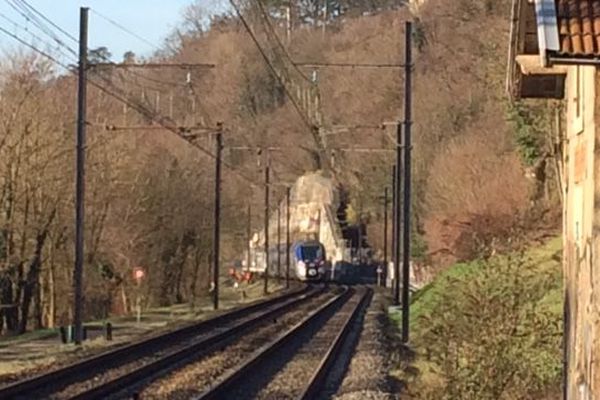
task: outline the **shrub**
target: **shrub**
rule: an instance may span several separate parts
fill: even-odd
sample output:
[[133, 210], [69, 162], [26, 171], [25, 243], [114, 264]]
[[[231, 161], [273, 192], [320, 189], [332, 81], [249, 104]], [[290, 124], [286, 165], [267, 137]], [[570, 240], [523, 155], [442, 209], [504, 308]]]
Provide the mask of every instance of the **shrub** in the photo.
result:
[[540, 392], [559, 381], [561, 366], [561, 315], [560, 308], [561, 288], [560, 268], [556, 265], [552, 268], [540, 268], [538, 263], [522, 254], [510, 257], [493, 259], [487, 262], [480, 261], [460, 268], [460, 274], [450, 274], [445, 277], [445, 289], [422, 295], [417, 298], [422, 307], [427, 301], [431, 309], [420, 307], [416, 310], [420, 316], [416, 322], [418, 348], [422, 349], [440, 383], [432, 386], [430, 382], [419, 390], [424, 399], [500, 400], [530, 399], [533, 393]]

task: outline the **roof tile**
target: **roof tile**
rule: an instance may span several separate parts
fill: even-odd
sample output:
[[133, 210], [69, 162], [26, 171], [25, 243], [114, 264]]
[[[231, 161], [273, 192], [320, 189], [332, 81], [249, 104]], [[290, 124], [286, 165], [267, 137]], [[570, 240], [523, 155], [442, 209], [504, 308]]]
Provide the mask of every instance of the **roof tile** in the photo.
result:
[[560, 54], [570, 56], [600, 56], [600, 0], [556, 0], [561, 48]]

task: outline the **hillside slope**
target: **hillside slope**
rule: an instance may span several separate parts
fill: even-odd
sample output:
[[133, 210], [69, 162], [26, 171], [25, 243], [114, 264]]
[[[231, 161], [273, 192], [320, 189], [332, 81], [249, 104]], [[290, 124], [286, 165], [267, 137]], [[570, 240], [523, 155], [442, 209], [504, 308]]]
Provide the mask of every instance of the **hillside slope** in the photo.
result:
[[[552, 178], [553, 172], [549, 166], [543, 185], [549, 195], [541, 199], [534, 198], [536, 181], [527, 178], [527, 167], [538, 159], [523, 159], [521, 146], [515, 139], [519, 133], [504, 93], [505, 65], [508, 42], [510, 1], [430, 0], [420, 7], [418, 16], [413, 16], [407, 7], [358, 17], [346, 17], [330, 22], [324, 35], [321, 28], [303, 26], [296, 29], [287, 48], [292, 59], [299, 62], [403, 63], [404, 21], [415, 19], [414, 45], [416, 49], [414, 99], [415, 114], [414, 179], [415, 233], [422, 237], [417, 255], [435, 266], [443, 267], [476, 256], [480, 247], [489, 245], [495, 236], [506, 234], [508, 228], [523, 222], [533, 203], [540, 212], [555, 205], [556, 197]], [[231, 132], [228, 143], [283, 146], [283, 150], [272, 153], [273, 165], [280, 180], [290, 181], [300, 173], [313, 167], [308, 150], [313, 147], [311, 135], [262, 58], [257, 48], [241, 24], [226, 18], [207, 31], [184, 39], [173, 59], [186, 62], [212, 61], [220, 66], [196, 83], [199, 92], [211, 94], [201, 99], [202, 115], [225, 121]], [[336, 153], [337, 178], [350, 194], [352, 210], [370, 225], [369, 237], [374, 247], [382, 249], [381, 207], [379, 198], [389, 183], [393, 154], [348, 152], [335, 149], [358, 147], [393, 148], [394, 129], [376, 129], [377, 125], [402, 119], [403, 83], [401, 70], [385, 68], [367, 69], [301, 68], [308, 77], [315, 72], [321, 94], [325, 128], [332, 132], [327, 138], [327, 147]], [[277, 45], [263, 36], [264, 20], [246, 15], [264, 50]], [[236, 165], [254, 172], [255, 159], [247, 154], [231, 153]], [[282, 25], [275, 8], [270, 18], [281, 39], [286, 35]], [[530, 145], [545, 148], [544, 132], [534, 131]], [[524, 106], [529, 125], [540, 114], [535, 107]], [[555, 228], [558, 220], [553, 213], [548, 225]]]

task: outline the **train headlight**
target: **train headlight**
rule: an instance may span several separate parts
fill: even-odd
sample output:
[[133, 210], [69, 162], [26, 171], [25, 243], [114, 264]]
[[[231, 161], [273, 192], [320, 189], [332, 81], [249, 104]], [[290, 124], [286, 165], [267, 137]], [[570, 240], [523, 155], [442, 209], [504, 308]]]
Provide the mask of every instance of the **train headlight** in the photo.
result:
[[302, 276], [305, 275], [306, 275], [306, 265], [303, 261], [299, 261], [297, 264], [297, 268], [298, 274]]

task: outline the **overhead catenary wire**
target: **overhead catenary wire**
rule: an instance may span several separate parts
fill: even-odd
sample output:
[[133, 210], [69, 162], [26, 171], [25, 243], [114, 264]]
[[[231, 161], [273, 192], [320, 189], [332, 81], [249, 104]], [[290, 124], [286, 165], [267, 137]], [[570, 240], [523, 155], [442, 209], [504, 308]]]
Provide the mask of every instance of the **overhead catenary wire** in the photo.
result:
[[307, 62], [303, 61], [301, 62], [293, 62], [297, 67], [320, 68], [328, 67], [341, 68], [357, 68], [390, 69], [396, 69], [405, 68], [407, 65], [400, 63], [355, 63], [333, 62]]
[[161, 49], [153, 43], [147, 39], [127, 28], [121, 24], [107, 16], [94, 9], [90, 8], [91, 12], [124, 32], [133, 37], [148, 45], [158, 51], [161, 51]]
[[[6, 15], [0, 12], [0, 17], [10, 24], [14, 26], [16, 31], [17, 28], [24, 31], [28, 33], [32, 38], [41, 43], [45, 43], [45, 40], [35, 33], [27, 28], [27, 27], [20, 24]], [[77, 63], [76, 61], [72, 56], [68, 54], [63, 51], [61, 45], [55, 48], [62, 56], [69, 61]]]
[[[103, 64], [96, 63], [92, 65], [93, 67], [112, 66], [125, 66], [129, 69], [138, 68], [147, 68], [151, 67], [156, 68], [165, 66], [182, 68], [188, 70], [196, 68], [213, 68], [214, 64], [188, 64], [180, 63], [176, 64], [168, 63], [134, 64], [115, 64], [103, 54], [99, 53], [100, 58], [106, 62]], [[156, 84], [168, 86], [175, 86], [191, 88], [192, 82], [185, 83], [179, 82], [156, 79], [134, 71], [129, 71], [131, 74], [140, 79]], [[79, 41], [54, 22], [32, 6], [26, 3], [26, 6], [54, 27], [77, 42]], [[67, 49], [77, 58], [78, 54], [58, 39], [50, 29], [44, 29], [44, 32], [54, 40]], [[122, 25], [100, 13], [92, 10], [96, 14], [121, 28]], [[155, 91], [162, 91], [158, 88], [153, 88], [144, 83], [144, 88], [148, 88]], [[120, 79], [127, 82], [127, 78], [119, 74]], [[135, 36], [139, 36], [134, 32], [127, 30], [128, 33]], [[27, 20], [31, 13], [27, 12], [28, 16], [21, 13]], [[20, 0], [12, 0], [15, 1], [22, 1]]]
[[63, 63], [55, 58], [55, 57], [44, 51], [39, 49], [25, 40], [7, 30], [0, 25], [0, 32], [1, 32], [15, 40], [39, 54], [65, 69], [70, 71], [71, 67]]
[[[63, 42], [54, 32], [36, 17], [37, 15], [64, 35], [76, 43], [78, 43], [78, 39], [55, 23], [41, 12], [31, 5], [23, 0], [5, 0], [7, 4], [21, 15], [26, 21], [31, 23], [52, 40], [56, 42], [59, 46], [65, 49], [74, 56], [74, 60], [69, 61], [76, 61], [78, 55], [77, 51]], [[100, 55], [101, 58], [106, 61], [110, 61], [106, 56]], [[149, 79], [141, 75], [136, 74], [143, 79]], [[16, 24], [13, 20], [11, 22]], [[165, 84], [171, 84], [166, 82], [165, 82]]]
[[[293, 105], [305, 124], [312, 130], [312, 126], [289, 91], [285, 84], [284, 84], [260, 45], [254, 34], [240, 12], [238, 15], [245, 24], [250, 34], [253, 38], [259, 50], [265, 59], [270, 65], [272, 71], [278, 81], [283, 88]], [[118, 22], [95, 10], [91, 9], [92, 12], [125, 32], [145, 42], [160, 51], [160, 49], [141, 36], [128, 29]], [[192, 64], [176, 64], [183, 68], [197, 68], [214, 67], [214, 64], [201, 64], [196, 63]], [[188, 86], [194, 96], [196, 97], [192, 82], [190, 82]], [[139, 65], [134, 64], [130, 65], [123, 65], [123, 67], [128, 67], [135, 68]], [[165, 63], [164, 66], [172, 66], [175, 64]], [[286, 55], [287, 52], [281, 43], [280, 44]], [[293, 65], [291, 58], [290, 59], [288, 54], [289, 62]], [[164, 64], [152, 64], [157, 66], [161, 66]], [[233, 169], [233, 166], [228, 168]], [[299, 69], [298, 72], [302, 73]]]
[[56, 24], [42, 13], [32, 6], [25, 0], [17, 0], [23, 4], [33, 12], [39, 16], [59, 31], [68, 38], [76, 43], [78, 43], [79, 42], [77, 38]]
[[[27, 6], [22, 4], [18, 2], [20, 0], [5, 0], [7, 4], [23, 17], [27, 22], [31, 22], [34, 26], [49, 37], [54, 41], [60, 46], [65, 48], [68, 52], [77, 57], [77, 53], [74, 49], [69, 46], [52, 31], [52, 29], [45, 25]], [[40, 12], [36, 10], [36, 13], [42, 15]], [[44, 19], [49, 21], [48, 17], [44, 17]]]
[[[77, 58], [78, 55], [76, 51], [67, 45], [49, 28], [39, 21], [33, 13], [34, 13], [60, 32], [78, 44], [78, 39], [54, 22], [48, 17], [24, 0], [13, 0], [14, 4], [9, 2], [12, 0], [4, 0], [28, 21], [34, 21], [36, 26], [53, 40], [66, 49]], [[184, 83], [157, 79], [149, 77], [134, 71], [130, 71], [131, 74], [141, 79], [154, 83], [171, 86], [179, 86], [183, 87], [188, 86]], [[105, 16], [94, 10], [91, 11], [106, 20], [109, 20], [122, 30], [122, 25], [115, 21]], [[99, 54], [100, 58], [106, 62], [105, 65], [117, 65], [103, 54]], [[139, 37], [134, 31], [126, 30], [130, 34]], [[191, 66], [181, 65], [184, 68], [188, 69], [192, 68]], [[152, 44], [148, 41], [154, 48], [159, 49], [156, 45]], [[21, 2], [25, 6], [19, 6], [17, 2]], [[136, 64], [128, 66], [128, 68], [134, 68]]]
[[304, 123], [312, 132], [313, 126], [299, 106], [287, 87], [280, 77], [271, 61], [266, 54], [242, 13], [240, 9], [237, 5], [234, 0], [229, 0], [230, 4], [231, 4], [245, 29], [250, 36], [273, 75], [277, 80], [284, 90], [284, 92], [292, 104]]
[[[124, 104], [163, 127], [166, 130], [174, 134], [188, 143], [212, 159], [216, 159], [216, 155], [209, 150], [195, 143], [190, 142], [184, 138], [176, 128], [165, 123], [162, 118], [156, 118], [157, 113], [142, 106], [129, 101], [125, 96], [114, 92], [88, 77], [87, 83], [93, 86]], [[29, 43], [25, 40], [7, 30], [0, 26], [0, 31], [35, 52], [71, 72], [71, 67], [65, 64], [50, 54]], [[256, 187], [261, 187], [265, 184], [256, 182], [254, 179], [248, 177], [224, 161], [222, 165], [239, 177]]]
[[[214, 159], [216, 155], [196, 143], [192, 143], [185, 137], [181, 135], [181, 131], [175, 126], [165, 122], [165, 118], [159, 115], [159, 113], [149, 109], [142, 104], [127, 99], [127, 94], [122, 93], [117, 94], [89, 78], [88, 83], [136, 111], [167, 130], [173, 133], [201, 151], [208, 156]], [[68, 51], [77, 55], [75, 51], [58, 38], [56, 34], [42, 22], [31, 13], [33, 12], [39, 16], [53, 27], [70, 39], [78, 43], [77, 39], [47, 17], [28, 3], [23, 0], [14, 0], [15, 4], [9, 4], [23, 16], [27, 21], [36, 20], [36, 26], [52, 39], [60, 46], [70, 50]], [[16, 35], [12, 35], [9, 31], [2, 29], [3, 32], [22, 44], [69, 71], [73, 72], [73, 67], [65, 64], [47, 52], [41, 50]], [[145, 42], [158, 50], [158, 47], [110, 18], [92, 9], [92, 12], [128, 33]], [[264, 186], [262, 182], [258, 183], [253, 179], [246, 176], [224, 161], [223, 166], [244, 180], [249, 182], [253, 186]], [[156, 83], [173, 84], [173, 82], [169, 82], [153, 79], [131, 71], [131, 73], [139, 77]], [[99, 76], [106, 84], [112, 87], [118, 92], [123, 92], [106, 78]], [[288, 92], [288, 96], [293, 103], [300, 115], [304, 121], [304, 116], [298, 106]], [[197, 65], [186, 65], [180, 64], [179, 66], [183, 68], [192, 67], [197, 67]], [[113, 63], [105, 55], [99, 55], [103, 60]], [[21, 12], [16, 7], [18, 6], [17, 1], [22, 1]], [[200, 67], [215, 67], [211, 64], [204, 64]]]
[[262, 0], [256, 0], [260, 9], [261, 13], [269, 31], [270, 31], [276, 42], [276, 45], [282, 50], [284, 55], [290, 63], [303, 79], [312, 84], [313, 84], [312, 80], [305, 75], [295, 64], [286, 47], [284, 46], [271, 22], [269, 14], [266, 9], [264, 5]]

